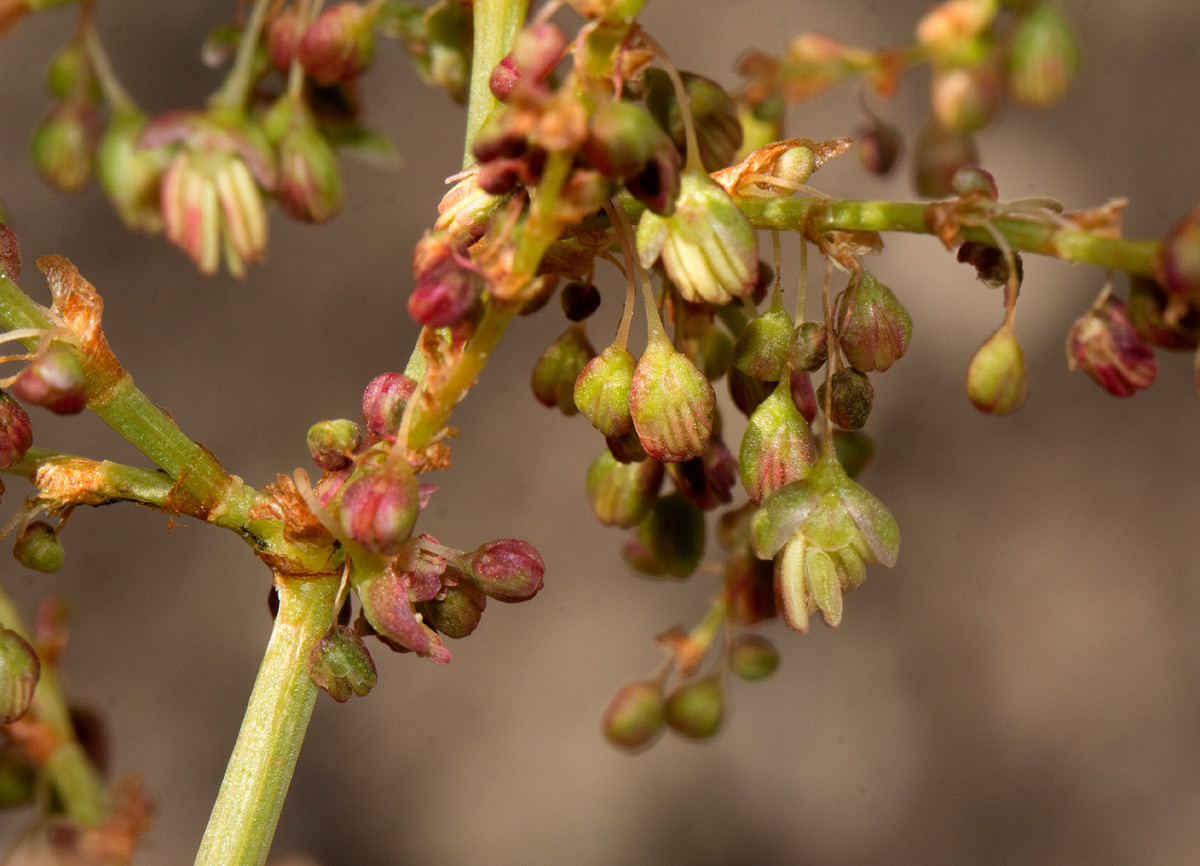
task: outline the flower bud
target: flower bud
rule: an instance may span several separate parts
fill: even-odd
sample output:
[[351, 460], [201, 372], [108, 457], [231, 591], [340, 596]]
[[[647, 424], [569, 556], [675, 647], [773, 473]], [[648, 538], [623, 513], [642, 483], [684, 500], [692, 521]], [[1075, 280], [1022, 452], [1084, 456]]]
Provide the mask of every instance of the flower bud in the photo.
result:
[[170, 158], [166, 148], [141, 148], [137, 145], [146, 124], [146, 118], [139, 113], [115, 112], [98, 146], [96, 165], [98, 179], [122, 221], [128, 228], [153, 234], [162, 231], [163, 223], [160, 198], [162, 177]]
[[292, 121], [278, 143], [279, 172], [277, 193], [281, 209], [293, 219], [317, 223], [325, 222], [340, 211], [345, 197], [336, 155], [328, 140], [321, 134], [312, 118], [301, 108], [293, 113]]
[[809, 321], [799, 324], [790, 336], [787, 353], [787, 363], [791, 370], [798, 372], [809, 372], [817, 370], [826, 362], [828, 355], [827, 330], [824, 322]]
[[643, 267], [649, 268], [661, 257], [668, 276], [686, 300], [720, 305], [754, 291], [758, 276], [757, 233], [723, 188], [706, 175], [687, 173], [682, 177], [680, 194], [673, 214], [667, 218], [647, 210], [640, 219], [636, 235], [638, 253]]
[[998, 186], [992, 174], [979, 166], [968, 164], [958, 169], [951, 180], [952, 190], [959, 196], [965, 198], [980, 198], [995, 202], [998, 198]]
[[776, 384], [753, 378], [734, 367], [729, 370], [728, 384], [731, 397], [736, 407], [747, 417], [773, 392]]
[[1101, 306], [1093, 308], [1075, 322], [1069, 334], [1067, 344], [1069, 368], [1080, 367], [1105, 390], [1118, 397], [1130, 397], [1138, 390], [1146, 388], [1153, 384], [1158, 368], [1153, 349], [1137, 332], [1129, 321], [1126, 304], [1115, 298], [1109, 296]]
[[609, 178], [633, 178], [645, 170], [654, 155], [674, 148], [671, 141], [647, 111], [637, 103], [614, 100], [599, 104], [589, 118], [588, 136], [580, 152], [590, 166]]
[[451, 639], [459, 639], [469, 636], [478, 625], [486, 605], [487, 596], [471, 583], [462, 582], [455, 586], [446, 587], [444, 599], [425, 602], [417, 606], [425, 621], [438, 632]]
[[809, 372], [793, 372], [790, 376], [790, 386], [792, 401], [807, 423], [811, 424], [818, 414], [818, 407]]
[[971, 65], [936, 68], [931, 81], [931, 102], [934, 115], [945, 128], [967, 133], [979, 131], [984, 128], [997, 112], [1003, 95], [1003, 83], [997, 57], [993, 57]]
[[609, 451], [616, 460], [621, 463], [631, 463], [640, 462], [649, 459], [635, 431], [615, 436], [606, 437], [606, 445]]
[[300, 17], [295, 8], [290, 6], [282, 9], [271, 19], [265, 30], [265, 40], [268, 54], [272, 62], [279, 71], [286, 72], [293, 61], [299, 40], [303, 34], [300, 25]]
[[419, 512], [419, 487], [416, 477], [405, 461], [399, 463], [364, 467], [342, 487], [340, 498], [340, 523], [347, 536], [371, 552], [390, 557], [399, 553], [410, 534]]
[[29, 709], [40, 674], [41, 665], [37, 654], [30, 644], [15, 631], [5, 628], [0, 630], [0, 722], [8, 724], [22, 717]]
[[20, 251], [18, 239], [14, 231], [2, 222], [3, 214], [0, 214], [0, 276], [15, 280], [19, 274], [21, 269]]
[[662, 331], [655, 331], [636, 366], [630, 389], [629, 406], [634, 425], [642, 446], [649, 456], [668, 462], [682, 461], [702, 455], [712, 432], [715, 410], [715, 395], [711, 385], [688, 358], [675, 350]]
[[715, 735], [723, 718], [724, 704], [723, 692], [718, 676], [712, 675], [686, 683], [667, 697], [664, 710], [665, 721], [674, 731], [692, 739], [705, 739]]
[[1005, 324], [990, 337], [973, 356], [967, 368], [966, 379], [967, 394], [973, 404], [981, 411], [991, 414], [1007, 414], [1019, 408], [1024, 403], [1027, 393], [1027, 377], [1024, 356], [1019, 342], [1011, 327]]
[[666, 468], [676, 489], [691, 502], [705, 512], [732, 501], [732, 490], [737, 481], [737, 462], [728, 448], [718, 435], [712, 435], [702, 456], [687, 461], [667, 463]]
[[397, 432], [406, 403], [417, 385], [411, 378], [400, 373], [382, 373], [371, 380], [364, 391], [362, 401], [362, 413], [369, 432], [377, 436], [386, 436], [393, 435]]
[[1080, 63], [1080, 49], [1071, 24], [1056, 4], [1045, 1], [1020, 18], [1012, 35], [1009, 47], [1008, 62], [1009, 85], [1015, 99], [1033, 107], [1046, 108], [1056, 103], [1062, 98], [1078, 70]]
[[564, 415], [571, 416], [579, 412], [574, 397], [576, 382], [596, 354], [581, 325], [572, 325], [546, 349], [536, 363], [532, 374], [531, 385], [535, 398], [544, 405], [551, 408], [557, 407]]
[[31, 154], [35, 167], [46, 182], [61, 192], [70, 194], [80, 192], [91, 177], [100, 124], [96, 109], [85, 100], [75, 98], [55, 104], [35, 129], [31, 145]]
[[578, 322], [589, 318], [598, 308], [601, 302], [601, 296], [595, 285], [589, 282], [569, 281], [563, 287], [560, 294], [560, 302], [564, 315], [571, 321]]
[[903, 136], [896, 127], [876, 119], [867, 127], [859, 131], [856, 137], [858, 146], [857, 151], [858, 157], [865, 170], [874, 175], [883, 176], [889, 173], [899, 159], [903, 149]]
[[613, 744], [631, 751], [637, 751], [651, 744], [661, 733], [664, 727], [664, 706], [659, 685], [652, 681], [630, 683], [617, 691], [605, 711], [603, 718], [603, 729], [605, 737]]
[[89, 101], [97, 101], [100, 95], [87, 53], [81, 41], [73, 41], [60, 48], [52, 57], [46, 71], [46, 84], [48, 92], [57, 100], [65, 100], [72, 96], [84, 95]]
[[[981, 242], [968, 241], [961, 244], [957, 253], [957, 261], [970, 264], [976, 269], [978, 279], [990, 288], [998, 288], [1007, 284], [1008, 278], [1008, 266], [1002, 251], [993, 245]], [[1013, 257], [1016, 268], [1018, 286], [1023, 280], [1023, 262], [1020, 254], [1014, 252]]]
[[1165, 290], [1168, 300], [1164, 317], [1166, 322], [1173, 327], [1192, 309], [1200, 308], [1200, 205], [1174, 226], [1163, 242], [1155, 262], [1155, 276], [1160, 286]]
[[750, 500], [756, 505], [780, 487], [804, 477], [816, 461], [816, 450], [808, 424], [792, 400], [790, 383], [781, 382], [774, 392], [755, 409], [744, 432], [739, 452], [738, 467], [740, 478]]
[[24, 402], [40, 406], [60, 415], [78, 414], [86, 406], [85, 373], [81, 359], [73, 348], [63, 343], [52, 343], [18, 374], [12, 385], [12, 392]]
[[32, 429], [29, 417], [23, 407], [7, 393], [0, 391], [0, 469], [7, 469], [22, 460], [32, 443]]
[[852, 367], [860, 372], [885, 371], [904, 354], [911, 336], [912, 323], [910, 315], [891, 290], [864, 269], [859, 286], [845, 290], [838, 308], [837, 322], [842, 325], [839, 342], [841, 352]]
[[375, 14], [367, 7], [345, 1], [328, 8], [311, 23], [302, 35], [296, 48], [300, 62], [309, 76], [322, 87], [353, 78], [361, 73], [370, 64], [374, 50], [374, 38], [371, 25]]
[[323, 469], [333, 472], [345, 469], [352, 464], [351, 456], [362, 441], [361, 431], [356, 423], [347, 419], [338, 419], [314, 423], [309, 429], [307, 435], [307, 444], [314, 462]]
[[789, 343], [793, 328], [791, 320], [777, 296], [766, 311], [747, 324], [735, 343], [733, 361], [734, 367], [749, 375], [768, 382], [778, 382], [786, 369]]
[[665, 574], [681, 579], [688, 577], [696, 570], [703, 555], [705, 544], [705, 523], [703, 511], [679, 493], [673, 493], [659, 498], [639, 525], [636, 538], [637, 544], [647, 558], [639, 566], [626, 558], [626, 562], [649, 574]]
[[834, 430], [834, 443], [837, 460], [842, 466], [847, 476], [852, 479], [857, 478], [873, 458], [875, 450], [874, 442], [869, 435], [860, 431], [844, 430]]
[[748, 681], [760, 681], [770, 676], [777, 669], [780, 659], [779, 652], [770, 641], [760, 635], [742, 634], [731, 647], [729, 657], [730, 667], [737, 676]]
[[1167, 305], [1166, 297], [1161, 288], [1150, 279], [1131, 275], [1128, 308], [1128, 318], [1138, 333], [1153, 345], [1173, 351], [1195, 351], [1200, 344], [1200, 310], [1189, 308], [1186, 314], [1173, 326], [1167, 324], [1164, 317]]
[[758, 558], [747, 546], [729, 555], [725, 561], [724, 574], [724, 586], [729, 602], [731, 619], [743, 625], [751, 625], [774, 618], [777, 614], [774, 586], [774, 568], [772, 562]]
[[65, 552], [53, 527], [44, 521], [39, 520], [29, 524], [17, 538], [13, 548], [13, 555], [22, 566], [43, 573], [53, 573], [60, 569], [65, 559]]
[[[681, 76], [692, 116], [700, 158], [705, 172], [714, 172], [731, 164], [743, 141], [743, 133], [735, 102], [720, 85], [710, 79], [691, 73], [682, 73]], [[646, 105], [658, 123], [670, 136], [676, 148], [682, 153], [687, 146], [682, 112], [668, 73], [653, 67], [645, 72], [647, 88]]]
[[630, 528], [639, 524], [649, 512], [657, 499], [664, 475], [663, 466], [658, 460], [646, 459], [639, 462], [621, 463], [607, 449], [595, 459], [589, 468], [586, 480], [587, 496], [597, 518], [603, 525]]
[[435, 328], [453, 325], [465, 318], [476, 303], [484, 288], [484, 280], [462, 257], [454, 242], [444, 232], [428, 232], [415, 246], [412, 258], [412, 266], [416, 284], [407, 302], [409, 314], [421, 325]]
[[669, 217], [674, 214], [681, 192], [681, 158], [674, 146], [654, 151], [644, 169], [638, 174], [625, 180], [626, 190], [637, 200], [647, 207], [649, 211], [662, 217]]
[[360, 599], [363, 618], [369, 626], [368, 633], [372, 630], [388, 645], [397, 650], [410, 650], [428, 658], [436, 664], [448, 664], [451, 655], [438, 636], [416, 613], [410, 600], [408, 579], [393, 567], [389, 567], [381, 573], [358, 577], [352, 572], [351, 578]]
[[500, 539], [483, 544], [468, 555], [469, 570], [464, 575], [487, 595], [501, 602], [517, 602], [526, 600], [536, 595], [543, 585], [544, 563], [538, 551], [529, 543], [518, 539]]
[[539, 22], [518, 31], [515, 37], [510, 57], [513, 65], [518, 71], [520, 80], [531, 83], [541, 83], [549, 77], [562, 59], [567, 48], [567, 38], [558, 26], [549, 22]]
[[634, 430], [630, 408], [630, 394], [635, 368], [634, 358], [625, 348], [613, 344], [584, 366], [574, 383], [573, 394], [574, 405], [592, 425], [607, 437], [619, 436]]
[[[844, 369], [833, 374], [830, 380], [832, 391], [830, 410], [833, 423], [846, 430], [857, 430], [864, 426], [869, 418], [873, 405], [873, 387], [865, 374], [854, 369]], [[816, 394], [818, 405], [825, 407], [825, 394], [826, 384], [822, 383]]]
[[964, 165], [978, 163], [980, 159], [977, 147], [971, 133], [946, 128], [932, 117], [918, 137], [914, 159], [915, 185], [919, 195], [929, 198], [939, 198], [947, 196], [953, 192], [952, 179], [956, 171]]
[[345, 703], [353, 696], [365, 696], [375, 685], [377, 678], [375, 665], [361, 638], [350, 627], [340, 625], [332, 627], [313, 647], [308, 658], [308, 669], [313, 682], [339, 703]]

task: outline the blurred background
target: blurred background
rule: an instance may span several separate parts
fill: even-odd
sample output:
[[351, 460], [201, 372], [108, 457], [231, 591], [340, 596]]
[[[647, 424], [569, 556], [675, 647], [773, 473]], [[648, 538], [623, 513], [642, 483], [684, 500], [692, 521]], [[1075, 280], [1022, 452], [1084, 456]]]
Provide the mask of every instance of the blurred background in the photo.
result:
[[[930, 237], [895, 237], [873, 269], [906, 303], [916, 324], [909, 357], [875, 382], [877, 459], [861, 479], [897, 515], [905, 540], [896, 569], [873, 568], [836, 632], [818, 626], [806, 637], [768, 626], [784, 657], [779, 672], [764, 684], [731, 683], [731, 710], [717, 739], [701, 746], [669, 736], [637, 758], [618, 753], [600, 738], [599, 715], [618, 685], [647, 676], [661, 659], [652, 636], [699, 618], [716, 586], [710, 575], [668, 585], [634, 577], [617, 556], [622, 534], [597, 525], [584, 498], [583, 474], [602, 443], [581, 418], [566, 419], [534, 402], [527, 383], [534, 359], [563, 326], [556, 305], [519, 322], [454, 420], [463, 433], [420, 528], [459, 548], [504, 535], [532, 540], [547, 560], [546, 589], [528, 606], [492, 605], [473, 638], [453, 644], [448, 668], [378, 650], [379, 686], [367, 699], [340, 705], [321, 695], [276, 838], [275, 853], [304, 852], [324, 864], [840, 864], [1192, 864], [1200, 845], [1200, 413], [1188, 356], [1161, 354], [1158, 384], [1128, 401], [1114, 399], [1065, 363], [1065, 332], [1102, 286], [1102, 271], [1029, 257], [1017, 324], [1031, 365], [1029, 403], [1013, 417], [988, 419], [971, 408], [961, 386], [968, 357], [1002, 320], [1002, 302]], [[43, 64], [74, 26], [68, 10], [37, 16], [0, 44], [0, 191], [27, 258], [22, 287], [44, 299], [36, 255], [68, 255], [105, 296], [108, 338], [141, 387], [230, 469], [258, 486], [309, 462], [303, 435], [314, 420], [358, 416], [361, 389], [375, 373], [402, 368], [417, 330], [404, 311], [412, 244], [433, 220], [445, 177], [459, 169], [464, 112], [419, 83], [399, 45], [385, 43], [365, 83], [370, 117], [400, 150], [405, 164], [390, 174], [346, 162], [347, 209], [329, 225], [314, 228], [272, 216], [269, 261], [242, 281], [204, 278], [165, 240], [127, 234], [96, 187], [69, 201], [40, 184], [27, 160], [28, 137], [46, 106]], [[66, 530], [67, 565], [50, 577], [2, 565], [3, 580], [27, 611], [40, 595], [61, 593], [74, 611], [65, 670], [71, 694], [109, 719], [116, 773], [141, 770], [159, 808], [140, 863], [191, 863], [270, 630], [268, 574], [235, 537], [129, 506], [80, 511]], [[1046, 115], [1010, 107], [980, 141], [1004, 198], [1049, 194], [1075, 209], [1127, 194], [1126, 234], [1159, 237], [1200, 199], [1196, 154], [1200, 5], [1158, 0], [1122, 5], [1066, 0], [1086, 47], [1085, 69], [1063, 105]], [[819, 30], [861, 45], [904, 43], [927, 2], [783, 3], [655, 0], [643, 21], [679, 65], [735, 85], [734, 61], [749, 46], [777, 52], [800, 30]], [[150, 111], [200, 105], [219, 79], [198, 60], [202, 35], [228, 17], [232, 3], [102, 2], [98, 19], [118, 72]], [[95, 418], [53, 419], [36, 412], [37, 445], [145, 463]], [[847, 86], [791, 112], [788, 131], [814, 140], [852, 134], [863, 121]], [[839, 197], [912, 198], [906, 165], [886, 182], [869, 178], [846, 156], [817, 175], [819, 187]], [[914, 138], [927, 113], [927, 74], [914, 73], [880, 114]], [[621, 288], [607, 275], [609, 294], [591, 333], [598, 347], [609, 339]], [[6, 510], [28, 490], [13, 480]]]

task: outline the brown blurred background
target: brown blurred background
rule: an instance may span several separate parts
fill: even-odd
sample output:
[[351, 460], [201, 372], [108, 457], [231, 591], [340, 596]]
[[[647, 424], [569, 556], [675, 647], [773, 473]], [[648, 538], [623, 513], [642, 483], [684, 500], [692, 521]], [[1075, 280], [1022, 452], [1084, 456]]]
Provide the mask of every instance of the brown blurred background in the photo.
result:
[[[1188, 357], [1160, 355], [1160, 380], [1150, 391], [1120, 402], [1065, 366], [1064, 333], [1104, 281], [1097, 269], [1029, 259], [1017, 324], [1031, 363], [1030, 401], [1015, 417], [988, 419], [971, 409], [961, 389], [966, 359], [1001, 320], [1001, 302], [929, 237], [892, 237], [876, 271], [907, 303], [916, 325], [910, 356], [876, 383], [878, 458], [862, 480], [894, 511], [905, 533], [901, 560], [850, 597], [843, 627], [801, 637], [771, 625], [785, 660], [772, 681], [732, 685], [732, 710], [716, 742], [698, 746], [670, 737], [633, 759], [601, 741], [598, 718], [612, 691], [658, 664], [653, 634], [697, 619], [714, 587], [710, 577], [662, 585], [631, 576], [616, 555], [621, 536], [594, 523], [583, 494], [583, 472], [602, 443], [580, 418], [566, 420], [533, 402], [527, 384], [532, 362], [563, 325], [555, 307], [517, 325], [455, 420], [463, 436], [421, 528], [456, 546], [512, 534], [534, 541], [547, 559], [547, 587], [532, 605], [491, 607], [474, 638], [453, 644], [449, 668], [377, 651], [381, 682], [371, 697], [340, 706], [321, 696], [277, 836], [275, 852], [307, 852], [328, 866], [402, 864], [931, 864], [1192, 864], [1200, 847], [1200, 412]], [[348, 208], [331, 225], [314, 228], [272, 217], [270, 259], [243, 282], [204, 278], [165, 240], [127, 235], [96, 188], [69, 202], [39, 183], [26, 159], [28, 136], [48, 102], [40, 83], [45, 60], [72, 28], [69, 11], [38, 16], [0, 46], [0, 191], [29, 262], [21, 285], [39, 297], [38, 253], [66, 254], [105, 295], [108, 337], [143, 389], [231, 468], [256, 485], [308, 462], [303, 433], [315, 419], [357, 416], [361, 388], [375, 373], [403, 367], [416, 329], [404, 312], [412, 243], [432, 220], [445, 177], [459, 168], [463, 113], [418, 83], [398, 45], [385, 45], [365, 85], [372, 118], [404, 154], [404, 167], [388, 175], [347, 162]], [[3, 566], [4, 581], [26, 607], [45, 592], [65, 595], [75, 612], [65, 669], [72, 695], [108, 714], [118, 772], [142, 770], [160, 808], [141, 863], [191, 863], [270, 628], [267, 574], [235, 538], [133, 507], [79, 512], [66, 533], [68, 564], [52, 577]], [[1087, 48], [1085, 71], [1063, 106], [1047, 115], [1009, 108], [981, 142], [1004, 198], [1050, 194], [1077, 208], [1128, 194], [1127, 235], [1158, 236], [1200, 199], [1195, 153], [1200, 85], [1200, 5], [1168, 0], [1112, 4], [1067, 0]], [[778, 52], [790, 35], [810, 28], [869, 45], [903, 42], [926, 2], [655, 2], [644, 21], [680, 65], [734, 84], [734, 59], [750, 45]], [[218, 79], [198, 61], [199, 40], [232, 3], [102, 2], [99, 21], [121, 75], [149, 110], [199, 105]], [[92, 417], [61, 423], [37, 413], [38, 445], [137, 462], [138, 456]], [[851, 134], [861, 121], [849, 88], [792, 111], [790, 131], [817, 139]], [[912, 197], [905, 170], [886, 183], [867, 179], [849, 156], [818, 175], [820, 187], [842, 197]], [[924, 119], [927, 76], [915, 73], [882, 113], [913, 137]], [[617, 312], [613, 293], [591, 335], [602, 346]], [[12, 482], [7, 508], [25, 491]]]

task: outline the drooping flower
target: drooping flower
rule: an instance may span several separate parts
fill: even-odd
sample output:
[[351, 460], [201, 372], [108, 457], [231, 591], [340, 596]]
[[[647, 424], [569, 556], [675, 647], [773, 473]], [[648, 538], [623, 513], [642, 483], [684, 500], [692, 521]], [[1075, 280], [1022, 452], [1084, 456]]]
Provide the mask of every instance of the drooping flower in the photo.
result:
[[1157, 372], [1157, 363], [1153, 349], [1134, 328], [1129, 319], [1126, 303], [1109, 296], [1103, 304], [1090, 310], [1073, 324], [1067, 341], [1068, 362], [1071, 369], [1081, 368], [1106, 391], [1118, 397], [1128, 397], [1154, 383]]

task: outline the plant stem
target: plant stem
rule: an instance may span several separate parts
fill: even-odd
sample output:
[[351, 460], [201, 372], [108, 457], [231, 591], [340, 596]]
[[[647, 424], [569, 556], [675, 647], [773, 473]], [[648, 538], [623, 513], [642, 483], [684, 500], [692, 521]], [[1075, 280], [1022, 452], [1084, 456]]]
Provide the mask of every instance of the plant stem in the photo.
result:
[[[66, 700], [54, 668], [48, 664], [43, 664], [29, 713], [31, 717], [43, 724], [53, 733], [56, 746], [46, 759], [43, 768], [68, 817], [84, 826], [95, 826], [101, 822], [103, 815], [103, 782], [77, 740]], [[33, 640], [24, 622], [6, 592], [0, 587], [0, 625], [16, 632], [33, 645]]]
[[195, 862], [197, 866], [260, 866], [265, 862], [318, 691], [307, 670], [310, 650], [329, 628], [340, 581], [335, 577], [312, 580], [276, 579], [280, 608], [214, 808]]
[[498, 104], [489, 87], [490, 72], [511, 49], [516, 34], [526, 19], [529, 0], [474, 0], [474, 15], [473, 53], [463, 163], [464, 169], [474, 162], [471, 147], [482, 125]]
[[215, 108], [243, 110], [252, 85], [251, 77], [253, 70], [255, 55], [267, 11], [273, 0], [255, 0], [249, 17], [241, 35], [234, 62], [222, 86], [210, 99], [210, 105]]

